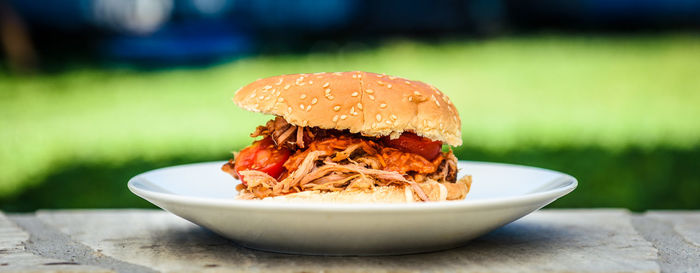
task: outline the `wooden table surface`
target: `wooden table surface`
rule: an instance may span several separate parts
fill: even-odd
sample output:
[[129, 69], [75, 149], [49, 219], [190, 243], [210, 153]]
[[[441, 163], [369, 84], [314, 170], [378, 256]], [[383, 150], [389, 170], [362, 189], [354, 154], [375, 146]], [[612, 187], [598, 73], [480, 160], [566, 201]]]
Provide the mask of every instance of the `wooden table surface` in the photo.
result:
[[292, 255], [264, 252], [243, 248], [219, 236], [166, 212], [155, 210], [76, 210], [44, 211], [28, 214], [0, 214], [0, 272], [700, 272], [700, 211], [655, 211], [639, 214], [620, 209], [581, 209], [577, 210], [541, 210], [455, 249], [423, 254], [371, 257], [333, 257]]

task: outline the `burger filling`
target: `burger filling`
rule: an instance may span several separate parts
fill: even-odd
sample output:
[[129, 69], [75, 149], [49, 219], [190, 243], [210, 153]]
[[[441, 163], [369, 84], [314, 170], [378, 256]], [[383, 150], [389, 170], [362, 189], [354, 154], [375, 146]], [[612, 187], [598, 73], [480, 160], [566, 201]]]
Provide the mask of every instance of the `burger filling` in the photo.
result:
[[222, 169], [243, 182], [238, 187], [240, 199], [253, 199], [277, 196], [304, 191], [318, 191], [371, 190], [375, 187], [382, 186], [407, 187], [420, 200], [429, 201], [463, 199], [467, 194], [471, 181], [469, 175], [457, 182], [457, 160], [451, 150], [443, 152], [441, 143], [406, 132], [396, 139], [367, 137], [345, 131], [296, 126], [289, 123], [281, 117], [276, 118], [257, 128], [250, 137], [263, 137], [235, 155]]

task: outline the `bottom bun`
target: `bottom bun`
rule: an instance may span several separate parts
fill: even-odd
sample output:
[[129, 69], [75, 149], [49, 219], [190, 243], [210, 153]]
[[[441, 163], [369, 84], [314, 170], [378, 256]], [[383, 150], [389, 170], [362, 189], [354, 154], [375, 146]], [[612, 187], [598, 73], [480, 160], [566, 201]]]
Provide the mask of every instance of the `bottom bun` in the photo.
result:
[[261, 199], [267, 201], [305, 202], [341, 203], [399, 203], [414, 202], [413, 192], [407, 187], [384, 186], [382, 187], [375, 187], [374, 190], [347, 190], [331, 192], [311, 191], [306, 191], [279, 196]]
[[[422, 199], [412, 190], [410, 186], [378, 186], [368, 190], [355, 190], [349, 189], [341, 191], [330, 192], [312, 191], [306, 191], [279, 196], [268, 197], [261, 200], [265, 201], [301, 202], [322, 203], [409, 203], [422, 201]], [[449, 183], [427, 182], [418, 184], [430, 201], [460, 200], [464, 199], [469, 191], [471, 184], [471, 177], [467, 176], [456, 183]]]

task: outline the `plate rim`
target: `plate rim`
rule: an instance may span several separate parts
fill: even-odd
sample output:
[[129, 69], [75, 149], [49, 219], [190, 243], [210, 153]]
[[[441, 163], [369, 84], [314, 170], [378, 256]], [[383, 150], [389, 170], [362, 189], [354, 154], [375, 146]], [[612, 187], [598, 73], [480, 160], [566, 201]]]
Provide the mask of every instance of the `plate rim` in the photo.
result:
[[554, 170], [524, 165], [479, 161], [468, 161], [460, 160], [461, 163], [509, 167], [524, 168], [553, 173], [559, 175], [562, 185], [548, 190], [514, 196], [486, 198], [474, 200], [470, 199], [440, 202], [390, 203], [385, 204], [379, 203], [356, 204], [342, 203], [314, 202], [274, 202], [255, 200], [242, 200], [188, 196], [171, 193], [158, 192], [138, 187], [134, 185], [141, 180], [146, 180], [145, 176], [154, 172], [165, 171], [171, 169], [201, 165], [225, 164], [225, 161], [211, 161], [176, 165], [150, 170], [130, 178], [127, 185], [131, 192], [147, 201], [155, 204], [152, 199], [159, 202], [175, 203], [198, 206], [215, 207], [224, 207], [244, 209], [298, 211], [313, 212], [369, 212], [424, 211], [459, 209], [457, 210], [510, 207], [523, 204], [540, 203], [550, 199], [545, 205], [573, 191], [578, 185], [578, 179], [568, 174]]

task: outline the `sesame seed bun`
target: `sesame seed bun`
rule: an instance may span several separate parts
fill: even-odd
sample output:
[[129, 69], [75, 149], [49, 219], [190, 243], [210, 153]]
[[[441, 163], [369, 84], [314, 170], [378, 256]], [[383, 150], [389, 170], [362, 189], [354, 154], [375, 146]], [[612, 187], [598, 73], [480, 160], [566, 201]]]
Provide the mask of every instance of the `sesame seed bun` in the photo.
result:
[[461, 122], [456, 108], [447, 96], [432, 85], [417, 81], [413, 81], [398, 77], [359, 71], [345, 72], [283, 75], [261, 79], [243, 87], [236, 92], [233, 100], [239, 106], [250, 111], [281, 116], [291, 124], [329, 129], [348, 130], [353, 133], [376, 137], [390, 135], [393, 139], [405, 131], [410, 131], [433, 140], [438, 140], [453, 146], [461, 145]]

